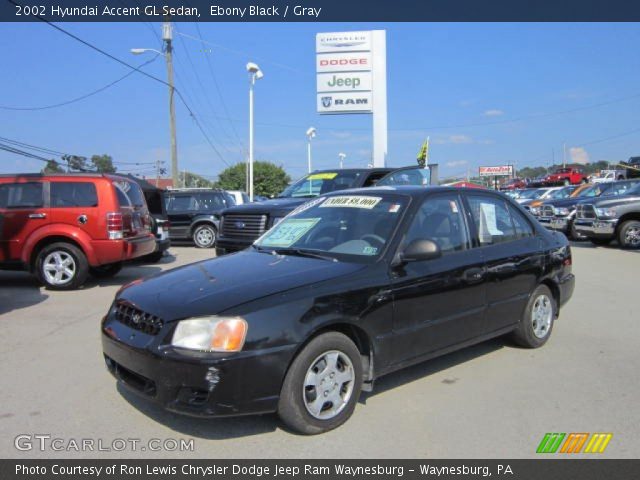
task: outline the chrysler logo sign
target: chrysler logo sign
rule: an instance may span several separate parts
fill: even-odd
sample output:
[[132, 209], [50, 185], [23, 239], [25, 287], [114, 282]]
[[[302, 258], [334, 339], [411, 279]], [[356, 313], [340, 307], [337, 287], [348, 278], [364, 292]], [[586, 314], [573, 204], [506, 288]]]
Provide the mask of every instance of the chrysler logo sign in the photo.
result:
[[370, 32], [365, 31], [359, 32], [339, 32], [318, 34], [316, 38], [316, 52], [322, 52], [351, 51], [369, 51], [371, 47]]

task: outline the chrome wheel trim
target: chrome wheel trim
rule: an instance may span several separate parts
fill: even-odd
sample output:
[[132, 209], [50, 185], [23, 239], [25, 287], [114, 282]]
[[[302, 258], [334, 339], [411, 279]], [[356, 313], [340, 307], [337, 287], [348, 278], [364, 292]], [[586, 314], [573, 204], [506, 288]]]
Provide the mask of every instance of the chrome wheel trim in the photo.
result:
[[544, 338], [548, 333], [551, 327], [553, 312], [553, 307], [552, 300], [545, 294], [540, 294], [535, 300], [533, 304], [531, 315], [532, 326], [534, 334], [537, 338]]
[[640, 246], [640, 227], [631, 227], [626, 230], [625, 235], [625, 243], [630, 246], [637, 247], [635, 246]]
[[337, 416], [346, 406], [350, 400], [353, 393], [355, 380], [355, 370], [349, 357], [341, 351], [332, 350], [319, 355], [311, 364], [306, 373], [302, 389], [303, 400], [308, 413], [315, 418], [322, 420], [329, 420]]
[[57, 250], [48, 254], [44, 259], [42, 267], [45, 278], [48, 283], [54, 285], [64, 285], [70, 282], [75, 277], [76, 271], [76, 264], [72, 255], [65, 251], [61, 250]]
[[204, 246], [208, 246], [214, 243], [215, 238], [215, 234], [213, 230], [209, 227], [201, 227], [196, 233], [196, 241], [199, 245]]

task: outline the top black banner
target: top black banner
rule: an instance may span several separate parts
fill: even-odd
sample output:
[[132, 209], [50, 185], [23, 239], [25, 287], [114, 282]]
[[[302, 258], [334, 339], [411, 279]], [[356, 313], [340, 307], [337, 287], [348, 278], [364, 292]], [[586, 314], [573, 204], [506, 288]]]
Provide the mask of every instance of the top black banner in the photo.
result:
[[640, 21], [640, 2], [627, 0], [270, 0], [160, 0], [0, 0], [0, 22], [48, 21], [53, 22], [126, 22], [170, 20], [176, 22], [369, 22], [375, 21], [396, 22], [442, 22], [446, 21], [477, 22], [491, 21], [504, 22], [541, 22], [545, 21], [602, 22]]

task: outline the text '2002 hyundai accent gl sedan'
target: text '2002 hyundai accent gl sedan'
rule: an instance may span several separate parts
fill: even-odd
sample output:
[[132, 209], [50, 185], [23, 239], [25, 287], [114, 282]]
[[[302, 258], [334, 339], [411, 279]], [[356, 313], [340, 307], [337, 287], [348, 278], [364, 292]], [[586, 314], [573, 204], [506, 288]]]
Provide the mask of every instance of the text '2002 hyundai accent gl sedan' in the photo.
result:
[[353, 412], [361, 390], [372, 390], [374, 379], [401, 368], [510, 331], [518, 344], [534, 348], [547, 342], [560, 307], [571, 297], [574, 286], [571, 251], [565, 235], [546, 231], [519, 206], [501, 194], [445, 188], [385, 187], [345, 191], [322, 196], [299, 207], [245, 251], [179, 268], [128, 285], [120, 290], [102, 324], [102, 340], [106, 365], [121, 383], [176, 412], [199, 416], [215, 416], [276, 412], [292, 430], [309, 434], [324, 432], [345, 422]]

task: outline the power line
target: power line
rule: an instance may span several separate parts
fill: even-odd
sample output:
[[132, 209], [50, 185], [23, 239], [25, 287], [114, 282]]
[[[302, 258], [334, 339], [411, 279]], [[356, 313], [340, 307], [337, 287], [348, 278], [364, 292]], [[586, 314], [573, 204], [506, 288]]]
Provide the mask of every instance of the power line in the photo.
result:
[[[31, 14], [38, 19], [64, 34], [114, 61], [136, 72], [173, 89], [178, 96], [209, 145], [224, 164], [231, 166], [224, 158], [212, 142], [210, 138], [203, 128], [199, 121], [179, 90], [171, 85], [167, 82], [161, 79], [141, 70], [94, 45], [86, 41], [49, 21], [45, 18], [36, 14]], [[23, 6], [12, 0], [7, 0], [11, 3], [17, 6]]]
[[[124, 80], [135, 73], [135, 71], [130, 71], [130, 72], [106, 85], [91, 92], [67, 101], [49, 105], [36, 107], [17, 107], [0, 105], [0, 109], [16, 111], [34, 111], [50, 109], [69, 105], [85, 99], [97, 94], [111, 87]], [[142, 64], [137, 68], [141, 68], [156, 60], [157, 55], [150, 60]]]

